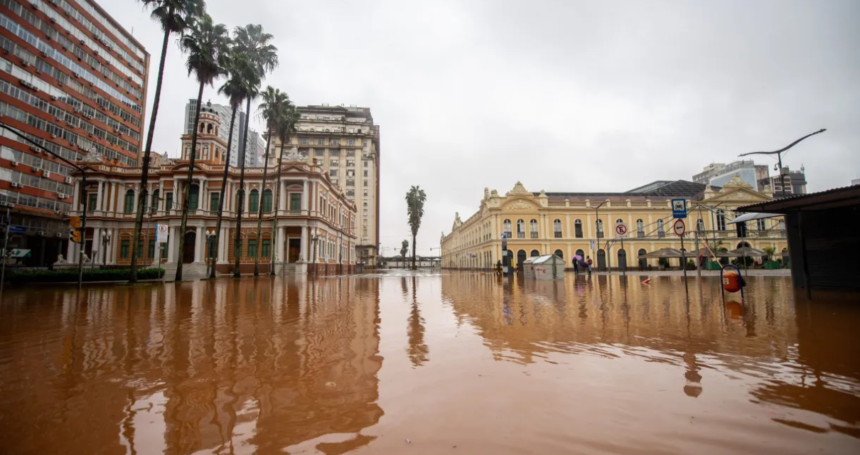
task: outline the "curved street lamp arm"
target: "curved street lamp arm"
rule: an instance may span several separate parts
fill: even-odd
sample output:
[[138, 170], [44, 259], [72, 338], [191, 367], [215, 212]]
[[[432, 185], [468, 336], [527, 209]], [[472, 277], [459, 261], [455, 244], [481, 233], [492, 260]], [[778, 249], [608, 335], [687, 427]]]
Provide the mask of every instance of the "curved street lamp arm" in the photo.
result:
[[820, 129], [820, 130], [809, 134], [795, 141], [789, 145], [782, 149], [776, 151], [766, 152], [752, 152], [746, 153], [739, 155], [740, 157], [757, 154], [769, 155], [774, 154], [778, 154], [786, 151], [805, 139], [809, 137], [826, 131], [826, 129]]

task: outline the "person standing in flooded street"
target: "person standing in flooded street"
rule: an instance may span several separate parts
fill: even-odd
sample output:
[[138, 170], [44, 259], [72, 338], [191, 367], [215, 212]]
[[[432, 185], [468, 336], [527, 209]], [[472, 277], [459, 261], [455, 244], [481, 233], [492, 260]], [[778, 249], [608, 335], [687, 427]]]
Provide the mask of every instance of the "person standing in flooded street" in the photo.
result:
[[571, 273], [561, 281], [532, 281], [472, 272], [399, 271], [383, 274], [310, 278], [286, 277], [120, 286], [57, 287], [7, 290], [0, 313], [1, 436], [5, 453], [466, 453], [475, 454], [633, 452], [670, 453], [856, 453], [860, 447], [860, 346], [857, 330], [860, 308], [819, 302], [810, 304], [796, 300], [786, 277], [750, 277], [743, 302], [723, 301], [716, 277], [690, 283], [688, 295], [679, 277], [657, 277], [646, 287], [633, 277], [596, 275], [584, 280]]

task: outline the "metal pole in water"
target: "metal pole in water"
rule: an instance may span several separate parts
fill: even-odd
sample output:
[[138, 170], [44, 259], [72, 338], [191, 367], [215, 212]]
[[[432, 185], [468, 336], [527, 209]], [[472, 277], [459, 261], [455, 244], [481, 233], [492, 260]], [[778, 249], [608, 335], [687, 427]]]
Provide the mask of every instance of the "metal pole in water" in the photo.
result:
[[9, 232], [11, 225], [10, 209], [7, 205], [6, 222], [6, 228], [3, 249], [3, 253], [2, 257], [3, 261], [2, 266], [2, 272], [0, 272], [0, 300], [2, 300], [3, 287], [5, 282], [5, 271], [8, 254], [8, 244]]

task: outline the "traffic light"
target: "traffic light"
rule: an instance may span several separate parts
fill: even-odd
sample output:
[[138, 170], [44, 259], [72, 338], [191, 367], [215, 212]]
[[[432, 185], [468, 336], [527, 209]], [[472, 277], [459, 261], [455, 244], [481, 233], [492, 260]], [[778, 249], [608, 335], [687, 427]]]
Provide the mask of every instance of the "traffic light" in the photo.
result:
[[70, 225], [72, 229], [69, 235], [69, 240], [76, 243], [81, 243], [82, 237], [80, 228], [81, 226], [81, 218], [73, 215], [70, 219]]

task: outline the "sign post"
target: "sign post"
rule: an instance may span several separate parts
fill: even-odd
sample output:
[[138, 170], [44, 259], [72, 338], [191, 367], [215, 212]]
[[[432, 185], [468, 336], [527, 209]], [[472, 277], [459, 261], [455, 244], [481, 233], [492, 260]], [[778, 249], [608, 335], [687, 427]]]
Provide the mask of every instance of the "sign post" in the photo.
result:
[[673, 218], [679, 219], [683, 219], [687, 217], [686, 200], [682, 198], [677, 198], [671, 200], [673, 214]]
[[[624, 251], [624, 242], [623, 244], [624, 239], [628, 234], [628, 229], [625, 223], [621, 222], [616, 224], [615, 228], [617, 236], [621, 238], [621, 250]], [[618, 265], [624, 275], [626, 275], [626, 250], [625, 253], [625, 262], [622, 266], [619, 259], [619, 263]]]
[[[680, 237], [681, 241], [681, 257], [682, 267], [684, 275], [685, 281], [685, 287], [686, 285], [686, 279], [687, 277], [686, 262], [684, 244], [685, 224], [682, 219], [677, 219], [673, 225], [673, 229], [674, 233]], [[673, 212], [674, 210], [674, 199], [673, 201]]]

